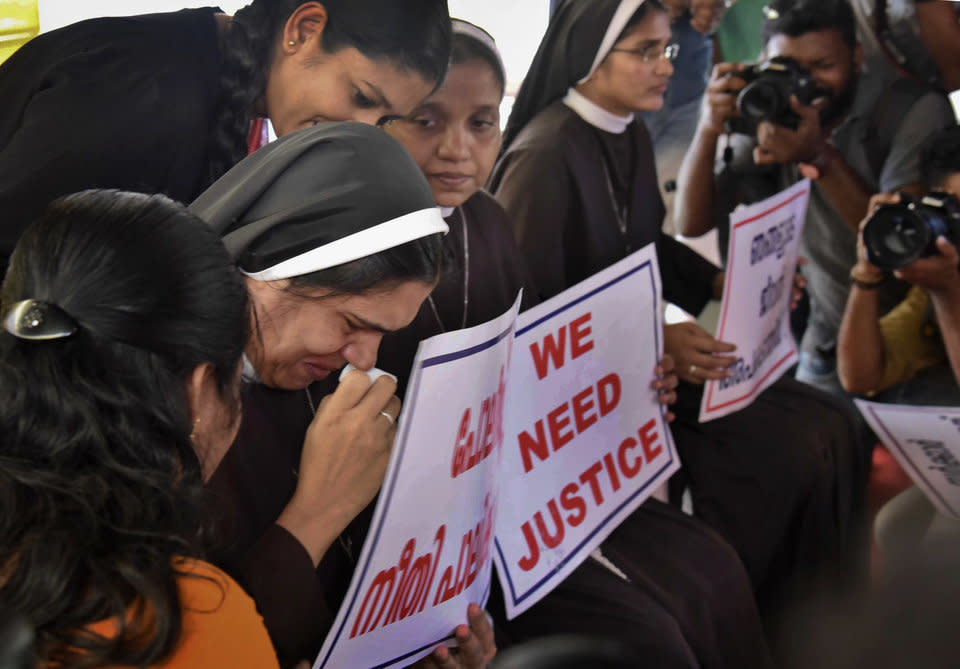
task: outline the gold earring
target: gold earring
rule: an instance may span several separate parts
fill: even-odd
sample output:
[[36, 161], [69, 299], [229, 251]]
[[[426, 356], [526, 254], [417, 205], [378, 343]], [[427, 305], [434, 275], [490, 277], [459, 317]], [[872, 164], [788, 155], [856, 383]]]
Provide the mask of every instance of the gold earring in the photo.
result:
[[199, 417], [194, 420], [192, 431], [189, 436], [191, 441], [195, 441], [196, 436], [198, 427], [200, 423], [200, 419]]

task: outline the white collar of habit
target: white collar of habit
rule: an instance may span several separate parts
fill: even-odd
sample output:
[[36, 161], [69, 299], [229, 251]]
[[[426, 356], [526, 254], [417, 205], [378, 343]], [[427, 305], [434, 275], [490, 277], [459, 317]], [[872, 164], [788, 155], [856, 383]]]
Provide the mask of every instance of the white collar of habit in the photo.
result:
[[589, 79], [607, 56], [630, 19], [643, 3], [645, 0], [621, 0], [611, 19], [589, 71], [578, 83], [582, 83]]
[[403, 215], [380, 224], [370, 227], [288, 259], [261, 271], [251, 273], [241, 270], [246, 276], [259, 281], [270, 281], [301, 276], [363, 258], [435, 233], [445, 234], [450, 230], [436, 206]]
[[633, 120], [633, 115], [619, 116], [608, 111], [587, 98], [574, 88], [571, 87], [564, 98], [563, 103], [589, 124], [601, 130], [615, 134], [622, 134]]
[[454, 207], [440, 207], [441, 214], [444, 219], [448, 218], [452, 215], [456, 208]]

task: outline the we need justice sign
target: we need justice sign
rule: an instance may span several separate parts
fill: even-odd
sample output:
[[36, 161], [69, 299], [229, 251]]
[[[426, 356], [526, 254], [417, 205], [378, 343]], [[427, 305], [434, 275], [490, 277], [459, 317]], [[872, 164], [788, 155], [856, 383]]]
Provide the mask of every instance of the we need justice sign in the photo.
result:
[[617, 526], [679, 468], [679, 460], [656, 393], [650, 388], [654, 369], [662, 353], [661, 284], [655, 251], [651, 245], [520, 316], [515, 342], [505, 419], [505, 439], [501, 468], [501, 507], [497, 522], [494, 556], [510, 619], [528, 609], [563, 581]]
[[737, 362], [731, 367], [729, 378], [706, 381], [699, 420], [704, 422], [733, 413], [751, 404], [761, 392], [775, 382], [797, 359], [796, 347], [790, 330], [789, 308], [800, 243], [810, 192], [810, 180], [804, 180], [765, 200], [737, 210], [731, 214], [728, 260], [720, 318], [716, 338], [736, 345]]
[[468, 602], [486, 603], [494, 558], [511, 618], [533, 605], [560, 583], [632, 512], [679, 467], [679, 459], [651, 382], [662, 348], [659, 270], [652, 245], [517, 318], [517, 307], [486, 325], [434, 337], [420, 344], [400, 420], [398, 436], [367, 540], [346, 597], [314, 667], [318, 668], [406, 666], [451, 639], [455, 626], [465, 623]]

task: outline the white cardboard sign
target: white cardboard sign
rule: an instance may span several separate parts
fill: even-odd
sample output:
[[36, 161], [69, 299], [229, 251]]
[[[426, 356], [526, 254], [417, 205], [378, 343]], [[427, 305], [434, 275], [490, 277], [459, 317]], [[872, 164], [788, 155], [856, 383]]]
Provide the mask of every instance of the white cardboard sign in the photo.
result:
[[886, 404], [855, 400], [858, 408], [874, 431], [919, 488], [923, 491], [938, 510], [949, 517], [960, 519], [960, 408], [910, 406]]
[[704, 422], [733, 413], [751, 404], [761, 392], [777, 380], [798, 358], [789, 323], [789, 307], [801, 236], [805, 219], [810, 189], [810, 180], [803, 180], [793, 186], [765, 200], [739, 209], [731, 214], [727, 269], [717, 339], [735, 344], [739, 359], [730, 369], [733, 373], [727, 379], [706, 381], [700, 413], [700, 421]]
[[662, 353], [661, 288], [655, 248], [651, 245], [520, 316], [515, 342], [504, 424], [505, 437], [501, 467], [501, 505], [497, 519], [494, 556], [510, 619], [523, 612], [556, 587], [634, 510], [679, 467], [679, 460], [655, 390], [650, 389], [654, 369]]
[[504, 399], [520, 297], [509, 312], [485, 325], [437, 336], [420, 343], [399, 423], [398, 435], [368, 535], [343, 604], [313, 668], [318, 669], [407, 666], [449, 640], [456, 625], [465, 623], [468, 603], [486, 604], [491, 576], [491, 548], [496, 520]]

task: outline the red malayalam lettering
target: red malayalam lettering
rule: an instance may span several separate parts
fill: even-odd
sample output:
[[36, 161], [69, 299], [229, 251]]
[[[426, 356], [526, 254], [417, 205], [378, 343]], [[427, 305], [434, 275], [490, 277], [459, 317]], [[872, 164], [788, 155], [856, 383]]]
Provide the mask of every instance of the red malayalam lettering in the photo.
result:
[[482, 401], [478, 415], [476, 430], [471, 430], [472, 422], [472, 413], [470, 408], [465, 409], [461, 419], [451, 461], [451, 477], [455, 478], [476, 466], [490, 455], [495, 448], [499, 448], [503, 441], [503, 410], [506, 387], [505, 378], [505, 369], [502, 365], [497, 391]]
[[463, 536], [455, 572], [453, 565], [447, 566], [442, 573], [433, 601], [433, 607], [458, 595], [475, 581], [480, 569], [488, 561], [493, 538], [494, 504], [488, 493], [484, 501], [484, 512], [480, 522]]
[[419, 612], [423, 611], [435, 576], [446, 533], [446, 525], [442, 525], [435, 534], [433, 555], [427, 554], [412, 560], [416, 547], [416, 539], [410, 539], [404, 547], [397, 565], [379, 572], [368, 587], [350, 633], [350, 638], [365, 634], [379, 627], [385, 626]]

